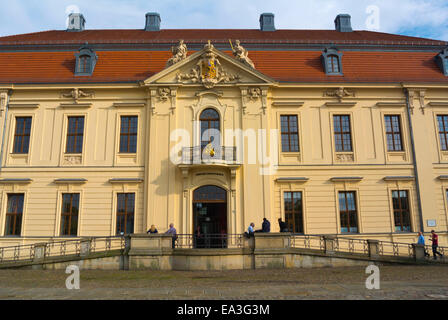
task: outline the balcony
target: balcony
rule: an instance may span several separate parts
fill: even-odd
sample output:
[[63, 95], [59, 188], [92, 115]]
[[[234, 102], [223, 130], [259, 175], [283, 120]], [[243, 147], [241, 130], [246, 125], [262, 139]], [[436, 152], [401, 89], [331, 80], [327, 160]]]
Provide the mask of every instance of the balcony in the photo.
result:
[[216, 148], [196, 146], [197, 147], [190, 147], [182, 149], [182, 165], [208, 164], [215, 164], [234, 165], [238, 165], [237, 156], [237, 147], [222, 147]]

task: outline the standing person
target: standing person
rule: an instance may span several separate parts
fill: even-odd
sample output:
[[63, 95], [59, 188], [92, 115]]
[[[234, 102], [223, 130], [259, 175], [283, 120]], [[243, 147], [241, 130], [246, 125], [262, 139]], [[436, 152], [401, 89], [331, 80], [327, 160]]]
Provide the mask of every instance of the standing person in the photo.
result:
[[151, 225], [151, 227], [147, 232], [147, 234], [157, 234], [158, 232], [158, 231], [155, 226], [156, 225]]
[[280, 229], [280, 232], [287, 232], [287, 226], [285, 222], [284, 223], [280, 217], [278, 220], [278, 221]]
[[174, 228], [174, 224], [172, 223], [171, 222], [170, 227], [166, 233], [164, 234], [171, 234], [172, 236], [172, 247], [174, 250], [175, 246], [175, 242], [177, 239], [178, 238], [176, 229]]
[[418, 232], [418, 240], [417, 244], [425, 246], [424, 247], [424, 251], [425, 257], [430, 256], [427, 252], [426, 249], [425, 244], [425, 240], [423, 235], [422, 232]]
[[264, 232], [269, 233], [270, 231], [270, 224], [269, 220], [268, 220], [265, 218], [263, 218], [262, 228], [262, 232]]
[[246, 233], [248, 237], [253, 237], [255, 232], [254, 227], [255, 227], [254, 223], [250, 223], [249, 228], [248, 226], [248, 231]]
[[195, 242], [195, 248], [203, 248], [204, 246], [204, 239], [200, 229], [200, 225], [199, 227], [198, 225], [195, 231], [195, 237], [194, 235]]
[[439, 255], [442, 259], [443, 255], [439, 252], [438, 253], [437, 247], [438, 249], [438, 236], [433, 229], [431, 232], [431, 236], [430, 240], [432, 241], [432, 247], [434, 258], [434, 260], [437, 260], [437, 255]]

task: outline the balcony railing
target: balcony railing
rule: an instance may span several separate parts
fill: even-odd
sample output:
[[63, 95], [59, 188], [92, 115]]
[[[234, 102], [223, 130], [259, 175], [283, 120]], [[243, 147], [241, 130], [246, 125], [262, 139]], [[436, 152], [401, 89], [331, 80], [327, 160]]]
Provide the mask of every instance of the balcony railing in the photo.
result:
[[200, 146], [193, 147], [183, 148], [182, 153], [182, 164], [193, 164], [212, 163], [237, 164], [237, 147], [227, 147], [223, 146], [215, 149], [211, 148], [207, 149]]
[[125, 237], [93, 237], [95, 238], [69, 240], [45, 243], [41, 244], [22, 245], [9, 247], [4, 247], [0, 248], [0, 263], [30, 262], [38, 258], [47, 259], [71, 256], [81, 256], [85, 250], [88, 253], [106, 253], [115, 250], [125, 250]]
[[175, 243], [175, 248], [192, 249], [209, 249], [238, 248], [243, 248], [243, 234], [204, 234], [199, 236], [190, 234], [179, 234]]

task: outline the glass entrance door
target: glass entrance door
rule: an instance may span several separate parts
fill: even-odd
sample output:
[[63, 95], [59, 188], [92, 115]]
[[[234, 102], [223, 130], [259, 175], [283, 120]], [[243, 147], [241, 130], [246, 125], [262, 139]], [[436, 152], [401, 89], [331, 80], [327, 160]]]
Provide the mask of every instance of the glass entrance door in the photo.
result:
[[194, 193], [194, 201], [193, 205], [194, 221], [194, 248], [223, 248], [227, 247], [227, 193], [224, 189], [213, 186], [207, 186], [197, 189]]

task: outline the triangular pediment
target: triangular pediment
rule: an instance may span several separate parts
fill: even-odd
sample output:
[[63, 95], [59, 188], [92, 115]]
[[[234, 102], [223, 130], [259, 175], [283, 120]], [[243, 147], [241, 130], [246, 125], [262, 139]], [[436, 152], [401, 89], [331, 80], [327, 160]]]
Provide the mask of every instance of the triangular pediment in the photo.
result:
[[190, 85], [203, 86], [207, 88], [212, 88], [217, 86], [242, 84], [253, 85], [270, 85], [276, 83], [276, 81], [260, 72], [248, 65], [216, 49], [212, 45], [208, 44], [202, 50], [195, 53], [183, 60], [167, 68], [144, 81], [145, 85], [157, 84], [164, 85]]

